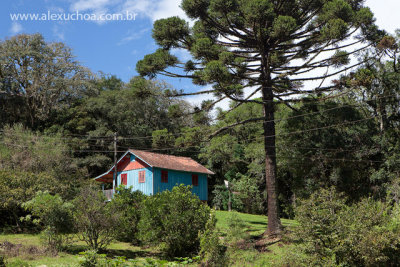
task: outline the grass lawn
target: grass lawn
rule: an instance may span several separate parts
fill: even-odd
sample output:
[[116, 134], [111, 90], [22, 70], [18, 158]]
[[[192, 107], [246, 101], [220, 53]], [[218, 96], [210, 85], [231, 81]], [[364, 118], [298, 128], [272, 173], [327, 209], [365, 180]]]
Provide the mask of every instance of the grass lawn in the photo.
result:
[[[50, 266], [79, 266], [79, 252], [86, 250], [85, 244], [79, 240], [69, 247], [68, 251], [59, 253], [55, 256], [49, 255], [42, 246], [39, 235], [21, 234], [4, 234], [0, 236], [0, 251], [5, 248], [1, 246], [6, 241], [17, 247], [13, 251], [7, 258], [10, 266], [39, 266], [43, 265]], [[264, 251], [259, 251], [254, 245], [247, 249], [235, 249], [230, 247], [227, 252], [232, 266], [277, 266], [286, 249], [291, 249], [293, 245], [279, 242], [268, 246]], [[129, 259], [136, 259], [139, 266], [162, 266], [157, 264], [152, 265], [147, 262], [153, 260], [160, 262], [162, 255], [156, 248], [143, 248], [122, 242], [115, 242], [110, 245], [105, 253], [108, 257], [123, 256]], [[217, 223], [217, 227], [223, 237], [229, 230], [229, 222], [233, 214], [243, 220], [246, 226], [246, 230], [254, 240], [258, 236], [264, 232], [267, 226], [267, 217], [265, 216], [223, 211], [216, 211]], [[282, 224], [289, 228], [296, 225], [295, 221], [282, 219]]]
[[[237, 216], [246, 223], [247, 227], [247, 231], [249, 232], [251, 236], [258, 236], [262, 234], [267, 228], [267, 216], [249, 214], [236, 212], [220, 211], [216, 211], [217, 224], [217, 228], [219, 228], [223, 232], [227, 232], [229, 229], [229, 222], [233, 212]], [[283, 226], [289, 228], [297, 225], [296, 221], [292, 220], [285, 219], [281, 219]]]
[[[278, 266], [286, 250], [292, 249], [295, 246], [291, 244], [285, 244], [282, 242], [277, 242], [266, 247], [266, 250], [261, 252], [254, 247], [247, 249], [235, 249], [229, 248], [228, 251], [229, 257], [231, 261], [231, 266]], [[225, 234], [229, 231], [229, 223], [233, 215], [236, 216], [245, 222], [247, 232], [249, 233], [252, 238], [256, 238], [264, 233], [267, 227], [267, 218], [266, 216], [224, 211], [216, 211], [217, 227], [223, 236]], [[284, 227], [289, 229], [294, 226], [298, 225], [297, 221], [285, 219], [280, 219]]]

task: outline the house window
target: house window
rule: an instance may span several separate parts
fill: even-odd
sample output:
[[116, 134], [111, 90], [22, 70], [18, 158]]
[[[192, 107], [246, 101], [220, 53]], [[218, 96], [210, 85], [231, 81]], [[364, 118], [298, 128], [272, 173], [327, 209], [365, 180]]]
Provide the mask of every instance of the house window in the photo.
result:
[[121, 174], [121, 184], [126, 185], [127, 185], [127, 174], [125, 173], [126, 174]]
[[162, 170], [161, 173], [161, 183], [168, 183], [168, 171], [166, 170]]
[[198, 186], [198, 175], [196, 174], [192, 174], [192, 185], [194, 186]]
[[138, 175], [139, 173], [139, 183], [145, 183], [145, 171], [139, 171]]

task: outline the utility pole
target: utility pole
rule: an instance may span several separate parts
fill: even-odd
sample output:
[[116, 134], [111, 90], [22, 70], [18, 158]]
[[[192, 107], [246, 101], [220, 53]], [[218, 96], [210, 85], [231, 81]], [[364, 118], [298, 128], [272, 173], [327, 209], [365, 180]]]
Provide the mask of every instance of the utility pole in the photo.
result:
[[229, 198], [228, 203], [228, 211], [231, 211], [232, 209], [231, 194], [231, 189], [229, 181], [225, 180], [224, 181], [225, 185], [228, 190], [228, 194]]
[[118, 185], [117, 180], [117, 132], [115, 132], [114, 135], [114, 171], [113, 175], [114, 187], [114, 191], [115, 193], [115, 189]]

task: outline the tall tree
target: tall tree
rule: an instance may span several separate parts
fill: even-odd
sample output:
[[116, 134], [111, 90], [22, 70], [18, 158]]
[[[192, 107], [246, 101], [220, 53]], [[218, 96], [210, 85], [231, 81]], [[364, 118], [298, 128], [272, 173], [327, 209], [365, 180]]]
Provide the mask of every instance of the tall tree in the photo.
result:
[[63, 108], [70, 105], [72, 101], [81, 96], [83, 92], [87, 90], [91, 76], [90, 72], [84, 68], [75, 60], [70, 48], [59, 42], [51, 43], [47, 43], [41, 34], [36, 34], [30, 35], [22, 34], [0, 42], [0, 104], [2, 111], [0, 114], [2, 123], [10, 123], [21, 122], [33, 129], [41, 128], [50, 118], [54, 117], [54, 111], [58, 111]]
[[[257, 103], [263, 106], [263, 116], [242, 122], [263, 121], [266, 178], [268, 205], [268, 228], [265, 234], [271, 237], [279, 235], [281, 231], [277, 200], [276, 177], [275, 127], [274, 114], [276, 102], [288, 103], [298, 96], [332, 90], [334, 86], [325, 86], [324, 81], [360, 63], [351, 64], [350, 57], [367, 46], [381, 34], [374, 25], [373, 13], [363, 5], [364, 0], [183, 0], [181, 6], [189, 18], [195, 21], [192, 27], [184, 20], [174, 16], [154, 22], [153, 37], [160, 47], [155, 53], [147, 55], [137, 63], [137, 70], [140, 74], [151, 78], [159, 74], [180, 78], [190, 78], [196, 84], [201, 85], [212, 84], [212, 88], [201, 93], [214, 93], [218, 101], [222, 98], [228, 98], [239, 103], [250, 102]], [[193, 59], [183, 62], [171, 53], [171, 49], [183, 49], [190, 52]], [[314, 88], [302, 89], [303, 82], [319, 80], [319, 85]], [[257, 93], [261, 93], [261, 100], [250, 99]]]
[[[181, 119], [171, 115], [180, 110], [186, 114], [190, 107], [188, 103], [182, 100], [169, 98], [165, 96], [167, 90], [172, 90], [166, 83], [154, 81], [149, 81], [141, 77], [133, 77], [129, 83], [125, 83], [113, 76], [104, 76], [93, 82], [93, 88], [97, 88], [97, 92], [75, 102], [74, 106], [58, 114], [52, 127], [46, 130], [50, 132], [63, 132], [76, 138], [71, 137], [70, 143], [73, 150], [75, 150], [74, 156], [79, 158], [79, 165], [87, 167], [90, 176], [96, 175], [101, 172], [112, 163], [113, 153], [113, 133], [117, 132], [120, 137], [118, 141], [118, 151], [125, 151], [129, 148], [150, 149], [152, 145], [151, 137], [154, 130], [181, 128], [187, 125], [186, 121], [188, 117]], [[110, 151], [107, 155], [98, 151]]]
[[[367, 63], [348, 75], [341, 78], [340, 83], [343, 87], [353, 90], [351, 96], [356, 102], [361, 100], [364, 104], [364, 112], [373, 116], [379, 126], [379, 133], [375, 135], [376, 145], [382, 155], [383, 164], [371, 175], [371, 180], [383, 184], [389, 184], [400, 176], [400, 167], [398, 163], [400, 160], [400, 143], [399, 139], [400, 135], [400, 111], [399, 107], [400, 103], [400, 64], [399, 60], [400, 52], [400, 30], [397, 30], [394, 36], [386, 35], [379, 43], [376, 48], [376, 52], [381, 56]], [[380, 187], [383, 197], [386, 193], [384, 187]]]

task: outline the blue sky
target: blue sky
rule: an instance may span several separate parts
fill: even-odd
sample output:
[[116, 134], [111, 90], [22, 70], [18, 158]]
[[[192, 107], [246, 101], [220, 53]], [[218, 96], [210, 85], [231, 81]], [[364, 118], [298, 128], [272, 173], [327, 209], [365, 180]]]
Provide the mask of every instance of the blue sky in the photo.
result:
[[[95, 72], [101, 71], [108, 74], [115, 74], [126, 82], [136, 74], [135, 68], [136, 62], [146, 54], [154, 52], [157, 47], [150, 35], [153, 23], [156, 19], [176, 15], [184, 16], [182, 11], [178, 7], [180, 1], [136, 1], [126, 0], [122, 1], [116, 0], [34, 0], [2, 0], [0, 12], [0, 38], [4, 39], [19, 33], [41, 33], [47, 41], [62, 41], [72, 48], [74, 53], [80, 63]], [[82, 14], [112, 14], [116, 13], [127, 14], [135, 14], [135, 20], [127, 21], [87, 21], [83, 20], [69, 21], [35, 21], [31, 20], [25, 21], [12, 21], [10, 15], [19, 13], [26, 14], [54, 14], [68, 13], [72, 14], [78, 10]], [[189, 81], [164, 78], [178, 89], [197, 90]], [[180, 51], [175, 52], [179, 55], [184, 53]]]
[[[114, 74], [126, 82], [136, 74], [135, 67], [137, 61], [142, 59], [144, 55], [153, 52], [157, 47], [151, 37], [151, 31], [153, 23], [157, 19], [176, 15], [186, 18], [179, 6], [180, 0], [52, 0], [2, 0], [0, 11], [0, 39], [4, 39], [19, 33], [41, 33], [49, 41], [62, 41], [72, 48], [74, 53], [80, 63], [95, 72], [101, 71], [108, 74]], [[49, 12], [56, 14], [77, 12], [85, 14], [100, 14], [125, 13], [135, 14], [135, 20], [127, 21], [86, 21], [82, 20], [74, 21], [11, 21], [10, 14], [18, 13], [47, 14]], [[391, 32], [400, 27], [400, 17], [397, 13], [400, 8], [400, 0], [367, 0], [366, 3], [375, 14], [379, 26]], [[201, 88], [195, 86], [188, 80], [163, 78], [177, 89], [183, 89], [187, 91], [196, 91]], [[180, 56], [188, 56], [183, 51], [175, 51]], [[193, 98], [194, 102], [201, 99]]]

